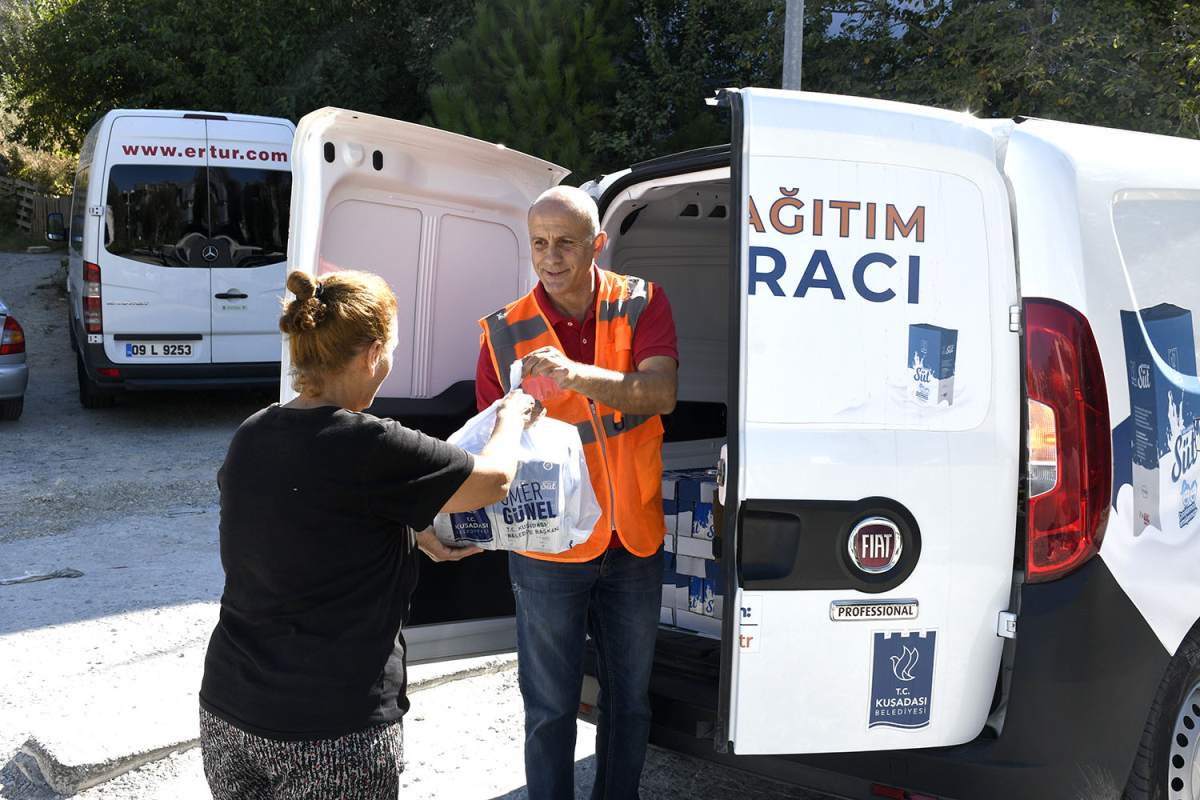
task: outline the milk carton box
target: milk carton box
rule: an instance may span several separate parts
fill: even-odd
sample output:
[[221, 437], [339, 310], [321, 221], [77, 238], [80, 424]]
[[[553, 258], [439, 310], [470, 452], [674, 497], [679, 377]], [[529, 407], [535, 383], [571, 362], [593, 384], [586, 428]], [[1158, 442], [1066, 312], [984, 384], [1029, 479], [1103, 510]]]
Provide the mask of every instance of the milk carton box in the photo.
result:
[[677, 580], [676, 607], [679, 611], [695, 610], [698, 614], [699, 604], [699, 599], [702, 595], [699, 585], [693, 586], [693, 578], [703, 579], [705, 575], [704, 559], [681, 554], [677, 554], [676, 559]]
[[667, 553], [663, 552], [662, 605], [667, 606], [674, 607], [676, 599], [676, 579], [677, 575], [676, 564], [676, 555], [672, 553]]
[[718, 488], [714, 478], [706, 468], [672, 470], [664, 473], [664, 499], [666, 495], [666, 480], [672, 481], [675, 495], [677, 537], [713, 538], [712, 504]]
[[713, 503], [709, 502], [697, 502], [693, 508], [693, 522], [691, 532], [691, 537], [710, 540], [714, 539], [714, 520]]
[[721, 562], [711, 561], [705, 561], [706, 583], [706, 606], [704, 612], [706, 616], [711, 616], [718, 620], [723, 619], [723, 575]]
[[663, 499], [664, 520], [666, 527], [666, 533], [664, 543], [665, 550], [672, 553], [676, 551], [675, 545], [677, 521], [677, 502], [673, 496], [669, 500], [665, 493]]
[[662, 592], [660, 612], [660, 624], [675, 625], [675, 610], [677, 589], [676, 584], [678, 575], [676, 569], [676, 557], [674, 553], [663, 552]]
[[677, 542], [677, 553], [682, 556], [686, 556], [694, 558], [710, 560], [714, 558], [713, 547], [713, 541], [707, 539], [696, 537], [680, 537]]
[[1191, 311], [1165, 303], [1140, 311], [1141, 325], [1135, 312], [1122, 311], [1121, 316], [1129, 386], [1132, 431], [1134, 534], [1139, 535], [1151, 525], [1164, 533], [1177, 532], [1192, 524], [1196, 516], [1196, 498], [1197, 422], [1198, 398], [1182, 389], [1177, 374], [1196, 376], [1196, 358]]
[[689, 583], [689, 597], [687, 610], [692, 613], [703, 615], [703, 611], [705, 603], [705, 578], [696, 576], [691, 576]]
[[[691, 538], [694, 522], [693, 516], [695, 503], [682, 501], [680, 507], [677, 512], [676, 519], [677, 540], [680, 538]], [[678, 549], [678, 541], [676, 545]]]
[[909, 328], [909, 372], [912, 384], [906, 393], [920, 404], [935, 406], [942, 402], [953, 404], [955, 366], [958, 330], [928, 324], [911, 324]]

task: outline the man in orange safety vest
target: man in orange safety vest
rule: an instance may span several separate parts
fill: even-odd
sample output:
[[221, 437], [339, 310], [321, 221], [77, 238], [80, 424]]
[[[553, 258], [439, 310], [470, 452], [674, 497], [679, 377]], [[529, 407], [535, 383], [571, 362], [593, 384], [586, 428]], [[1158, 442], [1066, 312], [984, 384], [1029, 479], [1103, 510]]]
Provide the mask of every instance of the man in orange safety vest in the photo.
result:
[[548, 415], [574, 424], [580, 433], [593, 486], [603, 512], [589, 540], [561, 554], [510, 553], [509, 570], [516, 602], [519, 681], [525, 705], [527, 787], [531, 800], [574, 798], [574, 752], [586, 633], [595, 641], [599, 687], [594, 798], [636, 798], [650, 727], [649, 682], [661, 600], [662, 550], [665, 528], [661, 494], [663, 426], [659, 415], [672, 412], [676, 401], [678, 353], [671, 309], [661, 288], [644, 280], [600, 269], [595, 263], [607, 244], [594, 201], [580, 189], [556, 186], [537, 199], [528, 215], [532, 262], [540, 283], [530, 293], [480, 321], [483, 331], [476, 381], [478, 406], [484, 409], [508, 390], [509, 365], [521, 358], [523, 378], [549, 377], [561, 392], [544, 400]]

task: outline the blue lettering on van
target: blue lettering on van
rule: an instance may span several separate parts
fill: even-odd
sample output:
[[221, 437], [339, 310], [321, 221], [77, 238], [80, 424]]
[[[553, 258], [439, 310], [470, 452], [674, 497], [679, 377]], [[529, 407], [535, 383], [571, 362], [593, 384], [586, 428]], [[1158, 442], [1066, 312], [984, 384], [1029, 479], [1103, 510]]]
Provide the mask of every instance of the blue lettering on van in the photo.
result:
[[[837, 278], [827, 252], [823, 250], [815, 250], [793, 296], [798, 297], [805, 297], [809, 289], [817, 288], [830, 290], [835, 299], [841, 300], [846, 299]], [[819, 268], [826, 277], [820, 278], [816, 277]]]
[[[749, 251], [750, 272], [748, 291], [751, 296], [757, 293], [758, 284], [763, 283], [773, 296], [782, 297], [786, 294], [780, 283], [788, 270], [787, 256], [778, 249], [764, 246], [750, 246]], [[816, 249], [812, 254], [792, 297], [805, 298], [810, 290], [828, 290], [834, 300], [845, 300], [845, 294], [828, 250]], [[865, 300], [878, 303], [887, 302], [897, 297], [897, 293], [890, 287], [868, 286], [867, 269], [879, 264], [890, 269], [897, 264], [896, 259], [886, 253], [873, 252], [859, 258], [851, 271], [852, 284], [857, 294]], [[920, 257], [912, 254], [908, 259], [907, 282], [907, 303], [919, 304]], [[769, 269], [760, 271], [760, 261], [771, 261]]]

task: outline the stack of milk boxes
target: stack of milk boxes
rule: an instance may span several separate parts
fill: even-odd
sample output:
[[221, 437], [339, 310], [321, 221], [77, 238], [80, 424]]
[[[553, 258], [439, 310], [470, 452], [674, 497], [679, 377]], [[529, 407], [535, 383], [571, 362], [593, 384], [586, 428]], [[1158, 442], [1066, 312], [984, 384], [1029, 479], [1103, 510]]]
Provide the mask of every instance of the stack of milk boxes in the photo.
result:
[[723, 582], [720, 563], [714, 557], [715, 518], [714, 511], [717, 495], [716, 477], [704, 469], [663, 471], [663, 502], [667, 531], [663, 556], [664, 562], [660, 622], [720, 638], [723, 610]]

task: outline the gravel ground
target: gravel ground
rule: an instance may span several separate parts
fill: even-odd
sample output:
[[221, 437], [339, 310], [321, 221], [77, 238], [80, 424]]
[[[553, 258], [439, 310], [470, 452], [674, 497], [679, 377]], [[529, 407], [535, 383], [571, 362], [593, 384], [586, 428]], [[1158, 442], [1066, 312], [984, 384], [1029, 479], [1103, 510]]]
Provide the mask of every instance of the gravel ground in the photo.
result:
[[[0, 425], [0, 460], [5, 466], [0, 498], [0, 580], [47, 568], [75, 567], [88, 577], [0, 586], [0, 660], [4, 675], [0, 700], [0, 799], [54, 800], [60, 796], [25, 777], [17, 767], [17, 751], [30, 735], [75, 742], [75, 747], [103, 753], [111, 720], [120, 719], [147, 750], [182, 742], [182, 749], [73, 795], [84, 800], [208, 799], [197, 748], [185, 749], [194, 732], [194, 691], [220, 591], [215, 474], [232, 433], [245, 417], [273, 399], [260, 392], [173, 392], [123, 396], [112, 409], [87, 411], [78, 404], [73, 354], [67, 337], [62, 255], [0, 254], [0, 292], [26, 330], [30, 379], [22, 419]], [[406, 725], [406, 768], [402, 798], [523, 798], [522, 725], [515, 669], [504, 670], [416, 691]], [[820, 798], [703, 762], [652, 748], [642, 780], [643, 797], [706, 800], [721, 798]], [[576, 755], [577, 785], [589, 788], [594, 766], [594, 728], [581, 722]], [[185, 706], [184, 720], [167, 719], [163, 709]]]
[[113, 409], [89, 411], [78, 403], [75, 363], [66, 325], [65, 274], [60, 265], [63, 255], [0, 254], [0, 291], [25, 329], [30, 380], [22, 419], [0, 427], [0, 457], [9, 467], [0, 501], [0, 542], [59, 534], [73, 529], [80, 521], [101, 522], [143, 512], [149, 507], [179, 512], [216, 505], [215, 468], [223, 457], [230, 436], [244, 418], [273, 399], [259, 391], [134, 393], [120, 398]]

